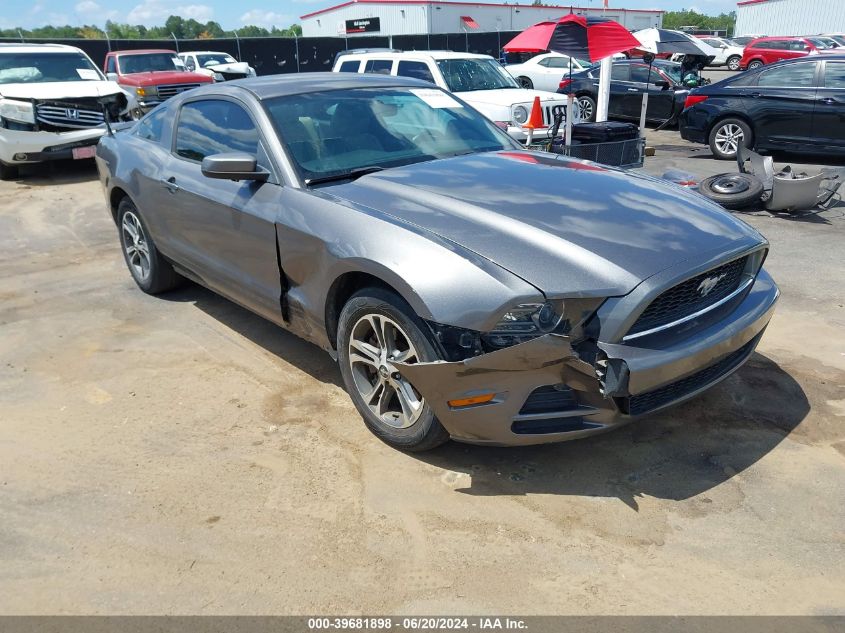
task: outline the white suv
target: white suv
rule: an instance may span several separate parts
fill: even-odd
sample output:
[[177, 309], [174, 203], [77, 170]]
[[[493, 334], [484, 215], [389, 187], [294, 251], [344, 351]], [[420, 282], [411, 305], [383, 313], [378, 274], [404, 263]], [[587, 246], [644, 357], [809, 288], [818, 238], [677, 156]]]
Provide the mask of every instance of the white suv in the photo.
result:
[[134, 98], [122, 90], [117, 83], [107, 80], [86, 54], [78, 48], [51, 44], [0, 44], [0, 180], [17, 177], [17, 165], [66, 158], [93, 158], [96, 144], [106, 129], [106, 119], [115, 122], [129, 118], [129, 113], [134, 105]]
[[[446, 51], [417, 51], [409, 52], [388, 51], [384, 52], [357, 52], [341, 53], [335, 60], [333, 72], [372, 73], [411, 77], [428, 81], [455, 94], [506, 131], [512, 138], [525, 142], [528, 132], [522, 127], [528, 120], [535, 96], [540, 96], [544, 125], [553, 125], [555, 112], [565, 113], [566, 99], [555, 93], [521, 88], [513, 77], [492, 56]], [[546, 132], [541, 131], [534, 134], [536, 138]]]

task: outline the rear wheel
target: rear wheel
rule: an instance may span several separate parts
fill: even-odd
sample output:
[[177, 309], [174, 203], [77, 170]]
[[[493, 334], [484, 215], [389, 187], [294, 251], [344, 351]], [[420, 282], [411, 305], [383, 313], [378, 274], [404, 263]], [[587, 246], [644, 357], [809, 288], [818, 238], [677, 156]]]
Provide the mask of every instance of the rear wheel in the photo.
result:
[[595, 121], [596, 113], [596, 101], [591, 96], [585, 95], [577, 96], [577, 104], [582, 120], [589, 122]]
[[127, 266], [134, 280], [141, 290], [149, 294], [157, 294], [175, 288], [182, 282], [183, 278], [175, 272], [172, 266], [158, 251], [135, 205], [129, 198], [125, 197], [120, 203], [118, 209], [118, 223], [121, 246]]
[[727, 67], [732, 71], [736, 71], [740, 69], [740, 64], [741, 56], [732, 56], [727, 59]]
[[337, 345], [341, 372], [346, 389], [368, 428], [384, 442], [400, 450], [413, 451], [429, 450], [447, 441], [449, 436], [423, 397], [402, 375], [397, 363], [413, 364], [441, 360], [426, 332], [426, 326], [403, 299], [394, 293], [380, 288], [368, 288], [355, 293], [345, 305], [340, 315]]
[[764, 65], [762, 61], [758, 60], [753, 60], [747, 66], [748, 70], [755, 70], [763, 66]]
[[4, 181], [17, 179], [19, 176], [19, 171], [17, 166], [4, 163], [0, 162], [0, 180], [4, 180]]
[[737, 151], [740, 144], [746, 148], [752, 148], [753, 142], [753, 134], [751, 128], [745, 121], [735, 118], [728, 118], [717, 122], [711, 130], [709, 137], [709, 144], [712, 152], [717, 159], [728, 160], [736, 159]]
[[527, 89], [534, 89], [533, 81], [529, 77], [521, 76], [517, 78], [517, 81], [522, 88]]

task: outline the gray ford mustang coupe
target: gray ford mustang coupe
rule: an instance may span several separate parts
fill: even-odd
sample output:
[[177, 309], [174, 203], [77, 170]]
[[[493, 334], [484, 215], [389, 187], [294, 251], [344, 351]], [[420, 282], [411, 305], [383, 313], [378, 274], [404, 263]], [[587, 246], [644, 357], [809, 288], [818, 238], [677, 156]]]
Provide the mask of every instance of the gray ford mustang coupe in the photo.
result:
[[104, 137], [97, 148], [97, 164], [128, 268], [141, 291], [156, 295], [191, 278], [323, 348], [338, 359], [344, 384], [367, 426], [383, 441], [403, 450], [426, 450], [452, 438], [466, 442], [514, 445], [566, 440], [601, 432], [697, 395], [732, 373], [751, 355], [771, 317], [779, 291], [762, 266], [769, 243], [756, 231], [698, 195], [658, 180], [555, 155], [523, 150], [501, 130], [457, 98], [425, 82], [401, 77], [321, 73], [251, 79], [212, 85], [176, 96], [129, 128]]

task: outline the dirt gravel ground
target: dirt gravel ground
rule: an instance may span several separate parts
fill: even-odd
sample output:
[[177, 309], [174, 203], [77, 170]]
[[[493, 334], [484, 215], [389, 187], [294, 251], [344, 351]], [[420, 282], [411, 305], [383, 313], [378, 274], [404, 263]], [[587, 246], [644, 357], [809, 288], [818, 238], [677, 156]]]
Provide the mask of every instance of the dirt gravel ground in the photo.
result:
[[[337, 369], [328, 355], [194, 284], [157, 299], [138, 292], [125, 269], [93, 166], [73, 163], [33, 169], [20, 181], [0, 186], [0, 614], [498, 614], [845, 614], [845, 257], [845, 207], [797, 218], [744, 214], [773, 241], [768, 267], [782, 287], [783, 299], [755, 357], [733, 377], [694, 402], [605, 436], [557, 445], [514, 450], [451, 444], [427, 455], [406, 455], [381, 444], [366, 429], [341, 387]], [[658, 174], [667, 163], [709, 165], [692, 158], [698, 148], [660, 151], [647, 168]], [[660, 133], [664, 145], [680, 145], [675, 132]]]

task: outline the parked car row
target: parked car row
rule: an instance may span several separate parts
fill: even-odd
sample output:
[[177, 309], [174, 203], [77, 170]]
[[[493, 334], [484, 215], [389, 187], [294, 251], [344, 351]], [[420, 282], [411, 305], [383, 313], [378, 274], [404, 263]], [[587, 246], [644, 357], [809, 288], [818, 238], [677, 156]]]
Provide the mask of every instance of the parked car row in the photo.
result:
[[0, 44], [0, 179], [15, 178], [19, 165], [61, 159], [92, 159], [95, 146], [108, 125], [138, 118], [170, 97], [204, 84], [256, 75], [254, 69], [222, 53], [203, 51], [178, 54], [169, 50], [138, 50], [107, 53], [102, 73], [82, 50], [70, 46], [47, 44]]

